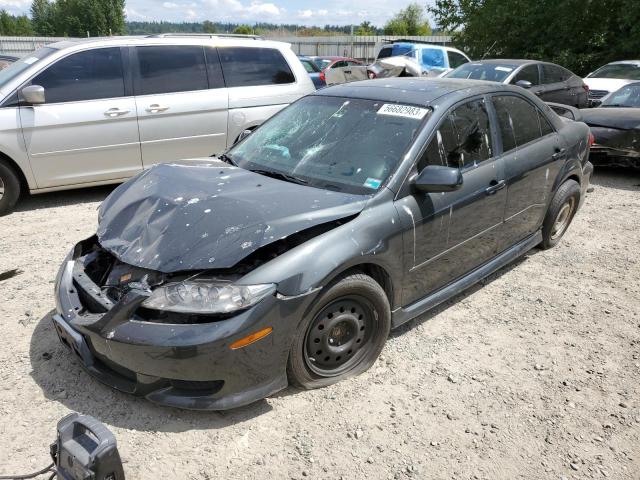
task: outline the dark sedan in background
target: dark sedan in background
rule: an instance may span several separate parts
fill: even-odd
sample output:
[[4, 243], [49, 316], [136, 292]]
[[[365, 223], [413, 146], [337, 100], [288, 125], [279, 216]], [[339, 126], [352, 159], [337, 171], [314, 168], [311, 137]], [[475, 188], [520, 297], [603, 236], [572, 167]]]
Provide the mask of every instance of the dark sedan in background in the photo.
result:
[[569, 105], [578, 108], [584, 108], [588, 106], [588, 88], [582, 79], [565, 68], [555, 64], [539, 61], [525, 60], [490, 59], [479, 61], [474, 61], [464, 64], [445, 75], [449, 78], [455, 78], [491, 81], [515, 85], [529, 90], [546, 102], [552, 102]]
[[592, 164], [596, 165], [640, 168], [640, 81], [625, 86], [605, 97], [599, 107], [581, 111], [581, 120], [589, 125], [595, 138], [595, 142], [591, 149]]
[[299, 58], [317, 90], [318, 89], [326, 86], [325, 78], [321, 78], [322, 71], [312, 59], [308, 57], [302, 56], [299, 56]]
[[97, 234], [75, 246], [62, 264], [56, 282], [57, 314], [53, 317], [56, 332], [92, 375], [112, 386], [162, 404], [195, 409], [227, 409], [255, 401], [293, 384], [310, 389], [325, 386], [363, 372], [374, 364], [391, 330], [445, 301], [535, 247], [550, 248], [559, 242], [577, 212], [589, 183], [588, 126], [561, 118], [528, 91], [507, 85], [451, 79], [391, 78], [326, 87], [288, 106], [219, 157], [156, 165], [115, 189], [100, 207]]

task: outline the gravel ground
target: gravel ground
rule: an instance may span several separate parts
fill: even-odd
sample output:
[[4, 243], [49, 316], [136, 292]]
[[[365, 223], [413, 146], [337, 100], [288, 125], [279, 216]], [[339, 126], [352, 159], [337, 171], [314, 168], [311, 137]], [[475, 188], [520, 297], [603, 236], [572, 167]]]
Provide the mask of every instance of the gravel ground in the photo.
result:
[[353, 479], [370, 478], [539, 479], [640, 478], [640, 176], [626, 171], [597, 171], [592, 191], [561, 244], [549, 251], [536, 250], [445, 305], [393, 332], [379, 361], [367, 373], [323, 390], [309, 391], [286, 390], [273, 397], [238, 410], [220, 413], [187, 412], [158, 406], [115, 391], [90, 378], [59, 343], [51, 326], [53, 280], [60, 262], [73, 243], [95, 232], [98, 203], [110, 192], [110, 187], [35, 196], [22, 202], [18, 212], [0, 219], [0, 272], [18, 267], [25, 272], [0, 283], [0, 460], [0, 474], [25, 473], [48, 464], [48, 446], [54, 437], [56, 421], [71, 411], [94, 415], [116, 433], [128, 478], [142, 479], [291, 478]]

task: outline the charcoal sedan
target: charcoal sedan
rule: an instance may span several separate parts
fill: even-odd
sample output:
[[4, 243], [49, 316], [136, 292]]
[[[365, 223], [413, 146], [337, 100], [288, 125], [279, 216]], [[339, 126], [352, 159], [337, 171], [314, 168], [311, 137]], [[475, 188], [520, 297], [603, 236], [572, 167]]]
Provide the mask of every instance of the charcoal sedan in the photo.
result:
[[398, 78], [351, 83], [323, 89], [292, 104], [218, 158], [199, 159], [155, 166], [117, 188], [101, 205], [97, 235], [78, 243], [63, 262], [56, 281], [57, 314], [52, 319], [60, 340], [72, 349], [90, 374], [113, 387], [165, 405], [194, 409], [225, 409], [247, 404], [293, 384], [306, 388], [322, 387], [367, 370], [377, 359], [390, 331], [458, 293], [538, 245], [549, 249], [562, 238], [580, 205], [591, 176], [587, 125], [561, 118], [535, 96], [520, 88], [495, 83], [448, 79]]
[[569, 105], [579, 108], [584, 108], [588, 106], [588, 88], [582, 79], [563, 67], [552, 63], [530, 60], [487, 59], [463, 64], [446, 75], [447, 78], [461, 78], [492, 81], [516, 85], [529, 90], [546, 102], [552, 102]]

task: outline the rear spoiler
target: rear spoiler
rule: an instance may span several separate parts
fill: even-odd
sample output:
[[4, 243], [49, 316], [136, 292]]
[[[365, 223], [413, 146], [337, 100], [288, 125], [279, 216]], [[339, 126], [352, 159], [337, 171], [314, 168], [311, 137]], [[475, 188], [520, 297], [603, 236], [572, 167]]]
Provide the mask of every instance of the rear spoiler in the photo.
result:
[[583, 121], [583, 117], [579, 109], [571, 106], [552, 102], [546, 102], [547, 105], [558, 115], [564, 118], [576, 121]]

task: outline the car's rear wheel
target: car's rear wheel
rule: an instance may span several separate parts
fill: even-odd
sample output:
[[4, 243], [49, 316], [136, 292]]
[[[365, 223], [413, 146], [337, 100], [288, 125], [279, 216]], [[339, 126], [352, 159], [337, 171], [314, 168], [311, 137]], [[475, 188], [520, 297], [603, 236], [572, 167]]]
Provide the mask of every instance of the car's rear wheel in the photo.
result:
[[541, 244], [542, 248], [547, 249], [556, 245], [566, 232], [574, 217], [580, 201], [580, 188], [578, 183], [573, 180], [567, 180], [558, 189], [550, 205], [544, 220], [542, 229], [543, 239]]
[[0, 216], [1, 216], [11, 213], [20, 195], [20, 181], [14, 170], [7, 163], [0, 159]]
[[362, 373], [372, 366], [382, 350], [388, 336], [391, 324], [390, 306], [385, 292], [377, 282], [367, 275], [355, 273], [338, 280], [329, 285], [308, 316], [302, 321], [294, 339], [288, 362], [288, 375], [291, 383], [307, 389], [323, 387], [337, 382], [345, 378]]

